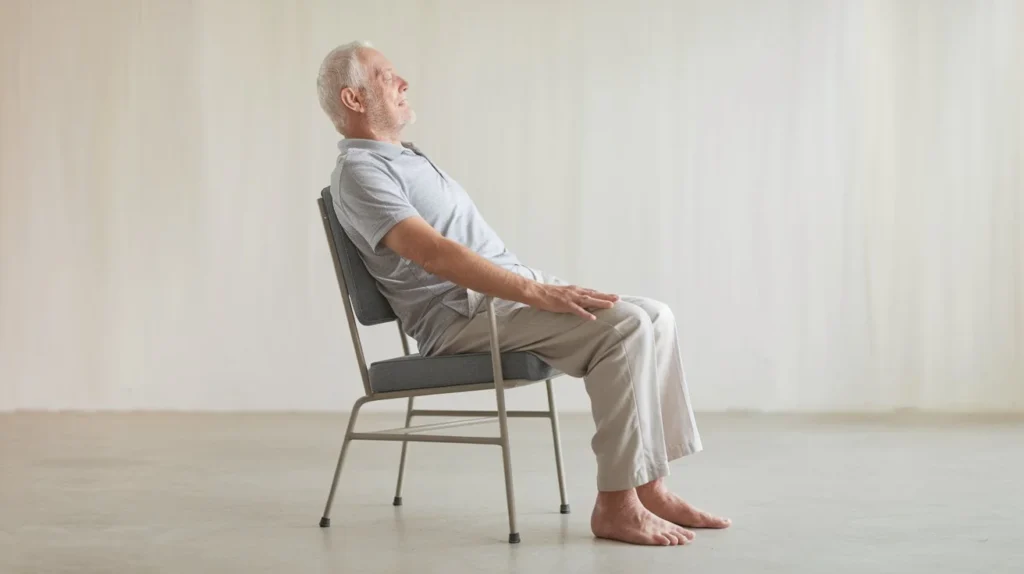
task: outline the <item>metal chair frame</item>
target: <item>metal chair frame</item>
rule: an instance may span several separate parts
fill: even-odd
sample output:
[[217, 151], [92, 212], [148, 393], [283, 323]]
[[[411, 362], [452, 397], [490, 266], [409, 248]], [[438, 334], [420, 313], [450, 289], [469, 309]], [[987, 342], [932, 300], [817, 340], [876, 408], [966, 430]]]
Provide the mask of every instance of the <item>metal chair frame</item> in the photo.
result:
[[[408, 445], [412, 442], [496, 445], [501, 446], [509, 524], [509, 543], [517, 543], [521, 540], [517, 524], [507, 418], [547, 418], [551, 425], [562, 514], [569, 514], [570, 507], [567, 501], [558, 417], [551, 378], [546, 380], [548, 410], [508, 411], [505, 404], [505, 391], [541, 381], [519, 380], [505, 380], [502, 373], [498, 331], [493, 298], [486, 299], [489, 324], [493, 382], [390, 392], [374, 392], [370, 384], [369, 373], [350, 296], [350, 290], [343, 272], [339, 252], [331, 231], [328, 209], [332, 209], [319, 197], [318, 203], [341, 294], [365, 394], [354, 403], [338, 458], [320, 526], [329, 527], [331, 523], [330, 515], [346, 455], [352, 440], [402, 442], [397, 481], [393, 505], [401, 506]], [[368, 432], [356, 432], [355, 427], [360, 409], [371, 401], [408, 398], [404, 427]], [[447, 410], [414, 408], [415, 397], [489, 390], [496, 391], [496, 410]], [[499, 424], [499, 435], [486, 437], [431, 434], [431, 431], [495, 422]], [[414, 417], [471, 417], [456, 420], [415, 426], [411, 424]], [[396, 320], [404, 355], [410, 355], [409, 344], [400, 322]]]

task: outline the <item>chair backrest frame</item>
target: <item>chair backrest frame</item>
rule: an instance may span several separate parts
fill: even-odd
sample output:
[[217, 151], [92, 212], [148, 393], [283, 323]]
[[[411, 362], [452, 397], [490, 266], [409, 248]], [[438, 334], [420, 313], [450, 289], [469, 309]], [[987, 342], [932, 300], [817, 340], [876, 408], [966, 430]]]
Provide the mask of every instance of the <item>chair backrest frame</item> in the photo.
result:
[[331, 191], [329, 187], [322, 189], [321, 194], [326, 210], [329, 226], [328, 240], [333, 242], [349, 292], [355, 316], [361, 324], [369, 326], [387, 323], [399, 319], [390, 303], [381, 291], [377, 281], [368, 270], [358, 249], [341, 223], [334, 208], [335, 199], [331, 196]]
[[333, 206], [327, 206], [324, 200], [321, 196], [317, 200], [326, 237], [334, 266], [337, 280], [341, 294], [361, 377], [366, 395], [372, 395], [368, 370], [362, 345], [345, 275], [343, 271], [339, 252], [333, 236], [328, 209], [333, 209]]
[[[325, 187], [317, 201], [339, 288], [341, 293], [355, 353], [366, 397], [374, 394], [370, 383], [369, 372], [357, 324], [374, 325], [394, 321], [397, 326], [403, 353], [406, 357], [411, 354], [409, 343], [402, 324], [387, 301], [374, 285], [371, 292], [368, 285], [372, 283], [372, 277], [360, 258], [355, 246], [342, 228], [333, 210], [333, 199], [330, 193], [330, 187]], [[365, 288], [354, 293], [350, 287], [348, 275], [362, 274]], [[348, 257], [350, 270], [346, 270], [344, 257]], [[360, 300], [360, 296], [373, 300]]]

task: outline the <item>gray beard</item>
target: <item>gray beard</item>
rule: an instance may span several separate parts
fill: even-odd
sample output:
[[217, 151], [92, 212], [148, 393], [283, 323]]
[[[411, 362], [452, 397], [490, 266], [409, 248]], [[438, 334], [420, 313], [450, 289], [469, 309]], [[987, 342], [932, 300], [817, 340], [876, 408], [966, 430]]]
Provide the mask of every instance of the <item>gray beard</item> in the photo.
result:
[[368, 113], [373, 131], [379, 136], [386, 136], [392, 139], [401, 140], [401, 133], [406, 126], [413, 124], [416, 120], [416, 113], [410, 110], [408, 120], [404, 122], [398, 122], [392, 121], [382, 109], [374, 113]]
[[367, 115], [370, 123], [376, 132], [384, 134], [391, 134], [398, 135], [405, 126], [415, 123], [416, 119], [415, 110], [409, 109], [408, 120], [404, 122], [396, 121], [388, 115], [383, 99], [379, 94], [371, 93], [368, 103]]

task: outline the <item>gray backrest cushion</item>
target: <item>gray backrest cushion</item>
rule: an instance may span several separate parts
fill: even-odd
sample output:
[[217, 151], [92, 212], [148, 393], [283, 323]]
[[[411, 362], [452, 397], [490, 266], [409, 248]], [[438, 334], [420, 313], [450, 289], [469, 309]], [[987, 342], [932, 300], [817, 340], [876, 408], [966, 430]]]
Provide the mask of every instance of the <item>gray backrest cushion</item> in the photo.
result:
[[334, 208], [334, 204], [329, 187], [322, 189], [322, 196], [329, 221], [335, 247], [339, 257], [342, 270], [356, 317], [363, 325], [374, 325], [396, 320], [397, 318], [387, 300], [378, 289], [376, 281], [369, 273], [360, 257], [358, 250], [348, 237], [337, 218]]

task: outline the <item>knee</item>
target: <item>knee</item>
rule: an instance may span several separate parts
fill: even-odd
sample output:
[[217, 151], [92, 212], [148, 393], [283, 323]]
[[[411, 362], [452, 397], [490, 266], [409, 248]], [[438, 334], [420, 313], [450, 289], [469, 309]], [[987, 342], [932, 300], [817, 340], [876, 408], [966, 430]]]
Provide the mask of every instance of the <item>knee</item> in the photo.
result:
[[614, 361], [625, 361], [635, 353], [645, 349], [652, 349], [656, 342], [655, 330], [649, 315], [640, 307], [629, 302], [619, 301], [611, 308], [594, 311], [597, 335], [592, 342], [594, 352], [589, 361], [587, 372], [588, 376], [597, 364], [610, 359]]
[[645, 309], [633, 303], [619, 300], [611, 309], [598, 310], [594, 313], [598, 320], [607, 325], [610, 330], [618, 334], [620, 338], [639, 336], [643, 337], [653, 333], [653, 324], [651, 316]]
[[640, 298], [636, 303], [645, 310], [654, 326], [658, 327], [675, 328], [675, 317], [669, 305], [657, 300], [648, 298]]

